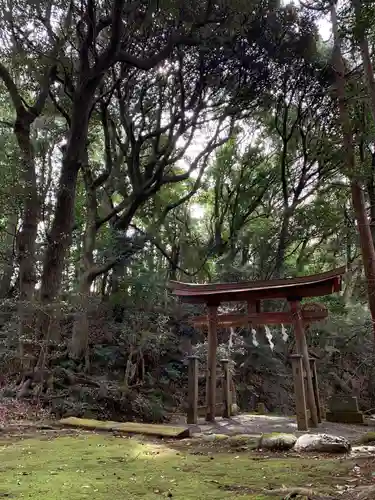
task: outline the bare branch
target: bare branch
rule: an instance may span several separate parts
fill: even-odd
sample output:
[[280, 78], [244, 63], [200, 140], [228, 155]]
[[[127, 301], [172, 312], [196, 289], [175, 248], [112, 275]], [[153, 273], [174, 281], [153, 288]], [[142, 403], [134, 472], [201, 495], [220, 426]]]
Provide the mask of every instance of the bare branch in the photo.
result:
[[[93, 69], [92, 74], [94, 78], [104, 73], [112, 65], [118, 60], [117, 55], [119, 53], [121, 42], [121, 36], [123, 28], [123, 12], [125, 4], [125, 0], [114, 0], [110, 19], [111, 29], [111, 36], [109, 44], [107, 48], [99, 58]], [[100, 27], [102, 30], [103, 23], [105, 24], [109, 23], [109, 20], [103, 21]]]

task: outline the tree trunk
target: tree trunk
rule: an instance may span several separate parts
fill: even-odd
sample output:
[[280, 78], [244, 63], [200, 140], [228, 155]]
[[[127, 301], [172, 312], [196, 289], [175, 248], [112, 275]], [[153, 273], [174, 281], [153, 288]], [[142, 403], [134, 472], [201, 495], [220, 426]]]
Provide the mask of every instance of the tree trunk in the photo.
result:
[[331, 4], [331, 16], [334, 39], [333, 63], [335, 72], [336, 80], [339, 113], [343, 137], [343, 146], [345, 153], [347, 172], [350, 180], [351, 194], [354, 211], [359, 235], [362, 257], [367, 283], [369, 307], [371, 313], [372, 319], [374, 339], [375, 339], [375, 250], [370, 225], [367, 214], [364, 193], [357, 174], [352, 129], [346, 101], [346, 86], [345, 67], [341, 51], [341, 41], [338, 26], [337, 15], [335, 5]]
[[172, 246], [171, 257], [169, 269], [169, 280], [176, 281], [177, 279], [177, 273], [180, 259], [181, 247], [180, 243], [178, 242], [174, 242]]
[[38, 226], [40, 207], [40, 202], [37, 189], [37, 183], [35, 165], [34, 152], [30, 136], [30, 126], [35, 117], [27, 115], [24, 117], [17, 117], [15, 128], [15, 133], [21, 153], [22, 171], [22, 180], [24, 191], [23, 198], [24, 202], [21, 232], [18, 237], [17, 247], [19, 270], [20, 301], [26, 302], [31, 300], [33, 296], [36, 282], [35, 269], [35, 257], [37, 230]]
[[[19, 267], [19, 288], [20, 294], [19, 301], [19, 329], [20, 337], [30, 333], [30, 329], [34, 330], [32, 318], [33, 314], [25, 310], [24, 303], [30, 308], [30, 302], [33, 297], [36, 283], [35, 268], [36, 239], [40, 212], [40, 201], [38, 193], [34, 150], [31, 139], [31, 126], [43, 111], [48, 95], [52, 66], [47, 68], [41, 79], [41, 84], [33, 106], [26, 106], [15, 83], [6, 67], [0, 61], [0, 76], [6, 87], [16, 112], [14, 131], [20, 151], [21, 163], [22, 168], [21, 179], [23, 190], [23, 205], [22, 228], [17, 240], [17, 255]], [[53, 57], [57, 49], [58, 41], [51, 54]]]
[[363, 189], [358, 180], [353, 179], [351, 182], [351, 191], [353, 206], [355, 213], [360, 239], [362, 258], [366, 276], [369, 301], [369, 305], [372, 317], [374, 338], [375, 340], [375, 251], [369, 222], [367, 214], [365, 199]]
[[96, 219], [97, 221], [97, 203], [96, 194], [90, 169], [88, 165], [87, 151], [85, 152], [86, 162], [86, 166], [83, 167], [83, 175], [86, 193], [86, 200], [87, 216], [83, 245], [80, 282], [79, 289], [78, 310], [74, 321], [72, 339], [70, 351], [72, 358], [77, 359], [85, 356], [86, 362], [86, 368], [88, 369], [88, 347], [89, 329], [88, 312], [90, 288], [96, 276], [90, 273], [94, 266], [94, 258], [93, 253], [95, 249], [97, 232]]
[[368, 40], [366, 35], [366, 31], [363, 25], [362, 10], [362, 5], [365, 3], [361, 0], [352, 0], [354, 8], [356, 21], [356, 33], [360, 48], [363, 64], [365, 78], [369, 93], [371, 104], [371, 112], [375, 126], [375, 79], [373, 67], [371, 59]]
[[[14, 130], [20, 150], [22, 168], [21, 179], [23, 190], [23, 213], [21, 230], [17, 239], [17, 257], [19, 268], [19, 294], [18, 313], [19, 323], [18, 327], [19, 353], [23, 368], [30, 368], [34, 358], [34, 311], [32, 302], [34, 295], [36, 281], [35, 268], [35, 263], [36, 242], [40, 212], [40, 200], [38, 194], [34, 151], [30, 136], [31, 132], [31, 125], [34, 121], [36, 116], [22, 109], [18, 112]], [[24, 350], [27, 346], [28, 353]]]
[[367, 191], [370, 203], [370, 211], [371, 227], [372, 237], [375, 245], [375, 152], [372, 155], [372, 165], [370, 174], [369, 179], [367, 183]]
[[44, 257], [40, 294], [42, 309], [39, 318], [38, 332], [41, 337], [46, 336], [49, 329], [49, 319], [43, 310], [43, 306], [53, 301], [60, 291], [65, 255], [71, 243], [74, 220], [74, 212], [77, 178], [79, 170], [84, 162], [87, 141], [89, 118], [93, 98], [97, 85], [92, 84], [84, 86], [81, 92], [77, 93], [73, 102], [72, 120], [67, 147], [63, 159], [56, 204], [51, 230], [48, 236], [48, 243]]
[[88, 316], [89, 296], [92, 280], [86, 275], [82, 275], [79, 290], [79, 301], [78, 305], [79, 309], [76, 313], [73, 328], [72, 338], [70, 348], [70, 354], [73, 359], [80, 359], [84, 357], [86, 361], [86, 371], [89, 367], [88, 345], [89, 337], [89, 325]]
[[12, 290], [12, 278], [14, 274], [14, 256], [13, 251], [16, 238], [18, 218], [18, 213], [15, 211], [8, 216], [6, 229], [4, 241], [4, 246], [6, 249], [3, 258], [3, 263], [1, 271], [0, 288], [0, 299], [8, 298], [11, 288]]
[[308, 237], [303, 240], [301, 249], [300, 250], [299, 254], [296, 261], [296, 272], [297, 276], [303, 274], [305, 265], [306, 265], [308, 258], [306, 255], [306, 249], [308, 245], [309, 241]]
[[[356, 33], [361, 53], [365, 79], [369, 94], [371, 115], [373, 119], [373, 123], [375, 126], [375, 80], [374, 71], [371, 59], [368, 40], [365, 29], [363, 25], [362, 6], [361, 0], [351, 0], [354, 7], [356, 24]], [[374, 182], [375, 160], [375, 155], [373, 152], [372, 159], [371, 177], [367, 187], [370, 200], [371, 228], [373, 241], [375, 242], [375, 195]]]
[[351, 263], [350, 269], [346, 274], [345, 279], [345, 283], [343, 295], [343, 299], [345, 304], [349, 304], [352, 302], [352, 298], [356, 285], [358, 278], [359, 273], [357, 268], [353, 268], [353, 266]]
[[248, 264], [249, 259], [250, 255], [250, 252], [249, 245], [244, 243], [242, 244], [241, 255], [241, 266], [243, 267]]
[[115, 295], [119, 293], [120, 289], [120, 285], [121, 279], [123, 275], [124, 267], [122, 264], [118, 264], [113, 267], [112, 271], [110, 285], [111, 283], [111, 295]]
[[44, 75], [42, 84], [34, 105], [29, 107], [25, 105], [15, 83], [6, 67], [0, 61], [0, 77], [8, 92], [16, 113], [16, 118], [14, 126], [14, 133], [20, 150], [21, 170], [20, 182], [22, 187], [22, 198], [23, 204], [22, 227], [17, 239], [17, 256], [19, 268], [19, 281], [20, 319], [19, 328], [21, 337], [29, 327], [30, 316], [24, 313], [23, 303], [29, 304], [34, 294], [36, 280], [35, 271], [35, 261], [36, 241], [40, 207], [40, 200], [38, 194], [34, 150], [31, 139], [31, 126], [43, 110], [48, 94], [48, 89], [50, 78], [50, 68]]
[[285, 273], [284, 266], [285, 268], [285, 256], [287, 245], [289, 225], [290, 217], [289, 208], [286, 208], [283, 217], [282, 225], [281, 230], [279, 236], [279, 240], [276, 254], [274, 272], [274, 278], [283, 278]]

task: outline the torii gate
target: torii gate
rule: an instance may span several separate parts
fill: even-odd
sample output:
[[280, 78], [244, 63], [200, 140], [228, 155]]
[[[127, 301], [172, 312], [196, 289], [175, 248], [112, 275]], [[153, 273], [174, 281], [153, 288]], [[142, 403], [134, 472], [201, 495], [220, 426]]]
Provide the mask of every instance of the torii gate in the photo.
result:
[[[327, 318], [328, 314], [324, 307], [313, 310], [301, 308], [301, 302], [302, 298], [325, 296], [341, 290], [342, 277], [346, 271], [345, 266], [331, 271], [315, 275], [286, 279], [234, 283], [192, 284], [172, 281], [168, 284], [173, 293], [184, 302], [193, 303], [205, 303], [208, 309], [207, 316], [194, 317], [192, 322], [195, 327], [208, 326], [207, 381], [206, 406], [206, 421], [215, 421], [217, 332], [218, 327], [233, 327], [247, 325], [251, 328], [254, 325], [277, 324], [293, 324], [296, 338], [296, 354], [294, 358], [296, 362], [294, 371], [297, 414], [297, 418], [299, 429], [307, 425], [301, 421], [306, 420], [306, 406], [303, 385], [296, 380], [296, 375], [300, 376], [303, 382], [303, 370], [306, 378], [306, 396], [312, 426], [316, 427], [319, 421], [316, 402], [316, 392], [313, 381], [305, 333], [304, 325]], [[262, 312], [261, 301], [269, 299], [286, 299], [289, 305], [289, 311], [281, 312]], [[247, 314], [218, 314], [218, 308], [222, 302], [247, 302]], [[304, 418], [298, 419], [302, 402], [302, 396]]]

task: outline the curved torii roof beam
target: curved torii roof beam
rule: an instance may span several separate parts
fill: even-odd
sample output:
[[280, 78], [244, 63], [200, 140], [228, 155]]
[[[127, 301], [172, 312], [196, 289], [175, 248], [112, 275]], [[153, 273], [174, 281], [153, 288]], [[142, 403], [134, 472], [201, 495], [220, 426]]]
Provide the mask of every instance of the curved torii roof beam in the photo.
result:
[[342, 277], [346, 271], [345, 266], [328, 272], [313, 275], [294, 278], [247, 282], [231, 283], [192, 284], [173, 281], [169, 281], [169, 287], [174, 295], [178, 296], [183, 302], [196, 303], [205, 303], [214, 305], [218, 305], [222, 302], [237, 301], [254, 302], [265, 299], [298, 299], [328, 295], [341, 290]]

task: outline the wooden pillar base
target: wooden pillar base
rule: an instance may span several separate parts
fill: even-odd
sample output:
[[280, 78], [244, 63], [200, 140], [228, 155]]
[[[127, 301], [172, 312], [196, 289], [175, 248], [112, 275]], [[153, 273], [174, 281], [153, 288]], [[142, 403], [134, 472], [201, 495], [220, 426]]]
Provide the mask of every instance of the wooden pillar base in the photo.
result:
[[188, 399], [187, 420], [187, 424], [198, 424], [198, 356], [188, 356]]
[[295, 393], [295, 397], [296, 413], [298, 430], [303, 431], [308, 431], [308, 415], [307, 413], [306, 402], [304, 380], [304, 371], [303, 366], [302, 355], [296, 354], [291, 356], [293, 375]]

